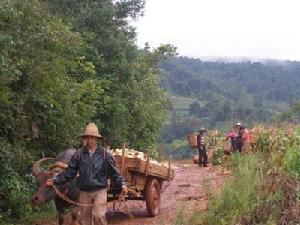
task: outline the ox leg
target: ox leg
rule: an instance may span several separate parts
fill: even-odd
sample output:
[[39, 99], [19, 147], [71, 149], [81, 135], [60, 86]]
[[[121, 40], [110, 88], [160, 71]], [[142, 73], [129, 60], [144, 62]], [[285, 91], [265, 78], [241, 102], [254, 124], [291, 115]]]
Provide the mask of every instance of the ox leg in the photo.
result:
[[72, 217], [72, 221], [70, 225], [82, 225], [82, 224], [79, 219], [77, 214], [72, 213], [71, 215]]
[[64, 221], [65, 207], [62, 202], [58, 199], [55, 199], [55, 204], [58, 215], [58, 224], [60, 225], [64, 225]]
[[82, 225], [82, 224], [79, 218], [80, 216], [79, 208], [77, 207], [75, 207], [72, 212], [71, 214], [72, 220], [71, 224], [69, 225]]
[[58, 219], [59, 225], [64, 225], [64, 215], [60, 214], [58, 214]]

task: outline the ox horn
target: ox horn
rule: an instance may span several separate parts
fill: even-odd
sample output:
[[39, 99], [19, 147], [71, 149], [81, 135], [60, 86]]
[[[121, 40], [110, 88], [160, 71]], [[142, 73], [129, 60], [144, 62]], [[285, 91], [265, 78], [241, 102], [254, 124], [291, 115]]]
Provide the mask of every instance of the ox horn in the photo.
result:
[[50, 160], [55, 158], [43, 158], [39, 160], [34, 163], [33, 168], [33, 172], [35, 176], [36, 176], [41, 173], [41, 171], [40, 164], [44, 161]]

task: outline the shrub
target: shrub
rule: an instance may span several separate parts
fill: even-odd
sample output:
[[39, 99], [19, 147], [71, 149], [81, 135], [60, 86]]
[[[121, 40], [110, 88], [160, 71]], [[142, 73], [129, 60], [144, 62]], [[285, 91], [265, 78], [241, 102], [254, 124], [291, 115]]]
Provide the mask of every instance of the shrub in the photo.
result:
[[26, 215], [31, 212], [31, 208], [29, 203], [31, 194], [29, 185], [33, 183], [33, 178], [27, 173], [29, 173], [27, 165], [31, 165], [25, 162], [31, 161], [30, 155], [24, 152], [24, 148], [22, 144], [17, 144], [13, 146], [8, 143], [2, 139], [0, 139], [0, 171], [5, 171], [5, 173], [0, 173], [0, 214], [6, 211], [5, 216], [9, 216], [15, 218], [19, 218]]
[[289, 148], [288, 148], [284, 156], [283, 161], [283, 167], [290, 175], [295, 177], [299, 179], [300, 177], [300, 155], [299, 146], [297, 145]]

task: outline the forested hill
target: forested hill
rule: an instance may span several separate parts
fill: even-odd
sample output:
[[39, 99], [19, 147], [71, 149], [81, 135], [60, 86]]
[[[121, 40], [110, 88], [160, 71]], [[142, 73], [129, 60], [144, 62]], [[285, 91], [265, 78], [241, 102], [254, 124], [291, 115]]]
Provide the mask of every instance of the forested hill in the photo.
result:
[[189, 114], [194, 114], [202, 118], [210, 118], [210, 121], [222, 121], [235, 119], [252, 121], [257, 120], [265, 121], [283, 111], [299, 98], [300, 94], [300, 62], [285, 61], [243, 62], [228, 63], [224, 62], [205, 62], [198, 59], [184, 57], [173, 58], [161, 65], [164, 74], [162, 78], [162, 85], [171, 93], [177, 97], [185, 97], [194, 99], [189, 106]]

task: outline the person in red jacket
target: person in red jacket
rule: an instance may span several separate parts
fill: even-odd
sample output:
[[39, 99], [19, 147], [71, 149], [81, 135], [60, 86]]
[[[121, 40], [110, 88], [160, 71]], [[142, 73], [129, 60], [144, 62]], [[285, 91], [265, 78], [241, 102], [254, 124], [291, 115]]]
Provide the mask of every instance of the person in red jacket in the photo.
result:
[[249, 132], [248, 129], [242, 126], [240, 129], [241, 129], [241, 131], [243, 142], [243, 151], [244, 153], [248, 153], [250, 151], [251, 141], [251, 137]]

